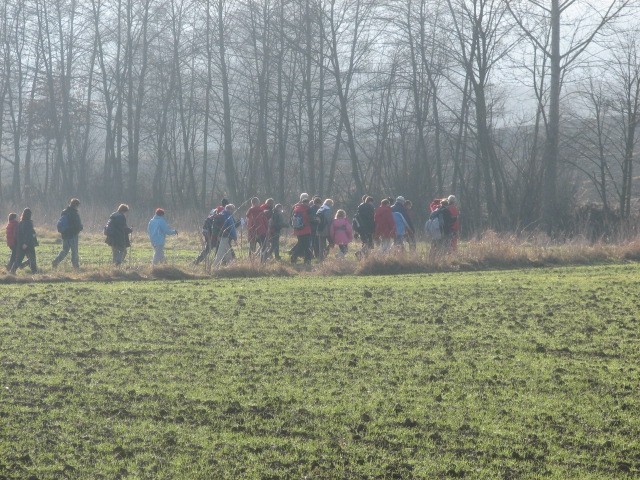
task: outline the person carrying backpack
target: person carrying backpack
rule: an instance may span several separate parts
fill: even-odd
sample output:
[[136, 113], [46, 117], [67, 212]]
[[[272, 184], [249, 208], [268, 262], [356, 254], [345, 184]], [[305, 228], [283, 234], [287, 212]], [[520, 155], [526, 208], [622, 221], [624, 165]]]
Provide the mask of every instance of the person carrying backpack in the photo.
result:
[[391, 207], [393, 212], [399, 212], [406, 221], [408, 231], [414, 232], [415, 230], [413, 223], [409, 215], [405, 206], [405, 198], [402, 196], [397, 196], [394, 203]]
[[152, 264], [156, 265], [165, 261], [164, 250], [166, 235], [177, 235], [178, 233], [176, 229], [172, 229], [168, 224], [165, 218], [165, 211], [161, 208], [157, 208], [154, 215], [148, 224], [148, 235], [154, 250], [154, 254], [152, 260]]
[[71, 262], [74, 269], [79, 269], [79, 256], [78, 252], [79, 234], [83, 229], [80, 217], [78, 211], [81, 202], [76, 198], [72, 198], [67, 206], [62, 212], [57, 224], [57, 228], [62, 237], [62, 249], [52, 262], [52, 267], [56, 268], [71, 250]]
[[39, 245], [32, 220], [32, 212], [30, 208], [25, 208], [22, 213], [21, 218], [16, 231], [16, 255], [13, 263], [10, 269], [10, 274], [15, 274], [17, 269], [21, 267], [25, 256], [27, 257], [29, 266], [32, 273], [37, 273], [36, 254], [35, 247]]
[[9, 261], [6, 266], [7, 271], [10, 271], [15, 259], [17, 251], [16, 249], [17, 239], [17, 229], [19, 224], [16, 213], [10, 213], [8, 217], [8, 222], [5, 228], [6, 236], [6, 243], [9, 248], [11, 252]]
[[112, 253], [113, 263], [117, 266], [121, 265], [126, 256], [127, 248], [131, 246], [129, 235], [132, 233], [132, 228], [127, 225], [126, 216], [129, 210], [129, 206], [125, 204], [120, 204], [117, 210], [111, 214], [104, 230], [106, 237], [105, 242], [112, 248]]
[[436, 257], [447, 253], [449, 249], [451, 234], [451, 226], [453, 223], [451, 213], [448, 208], [449, 204], [447, 198], [440, 201], [438, 208], [431, 213], [429, 219], [432, 220], [438, 220], [437, 224], [439, 225], [441, 236], [432, 235], [431, 248], [430, 247], [429, 257], [430, 261], [434, 261]]
[[333, 219], [332, 208], [334, 203], [332, 199], [326, 199], [317, 211], [315, 215], [316, 221], [316, 232], [318, 247], [317, 257], [320, 261], [324, 259], [326, 255], [328, 246], [328, 242], [330, 235], [329, 229]]
[[295, 264], [300, 256], [304, 256], [304, 263], [310, 266], [312, 257], [311, 246], [311, 222], [309, 202], [309, 195], [303, 192], [300, 196], [300, 201], [293, 207], [291, 215], [291, 224], [294, 234], [297, 238], [297, 242], [291, 250], [291, 263]]
[[232, 242], [237, 242], [236, 223], [233, 214], [235, 211], [235, 207], [232, 203], [225, 206], [224, 211], [220, 214], [224, 219], [214, 260], [214, 267], [218, 267], [230, 263], [235, 257], [232, 247]]
[[220, 206], [213, 208], [205, 220], [202, 229], [202, 233], [204, 241], [204, 247], [194, 261], [193, 265], [197, 265], [205, 259], [209, 254], [211, 250], [217, 248], [218, 242], [218, 238], [214, 233], [214, 223], [216, 214], [221, 214], [226, 206], [230, 202], [225, 198], [223, 198]]

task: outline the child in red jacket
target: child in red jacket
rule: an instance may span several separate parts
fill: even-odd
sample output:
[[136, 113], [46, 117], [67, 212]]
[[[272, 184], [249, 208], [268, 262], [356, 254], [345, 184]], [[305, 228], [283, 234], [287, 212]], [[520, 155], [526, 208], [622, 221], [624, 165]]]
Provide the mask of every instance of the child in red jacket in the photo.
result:
[[9, 271], [15, 260], [16, 255], [17, 233], [18, 222], [16, 213], [10, 213], [8, 217], [8, 222], [6, 226], [6, 242], [11, 251], [9, 262], [7, 266], [7, 270]]

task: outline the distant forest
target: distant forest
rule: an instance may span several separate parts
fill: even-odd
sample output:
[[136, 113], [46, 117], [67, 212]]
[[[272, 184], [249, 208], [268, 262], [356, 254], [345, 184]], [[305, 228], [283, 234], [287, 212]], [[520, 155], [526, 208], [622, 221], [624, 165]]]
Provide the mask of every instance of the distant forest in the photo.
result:
[[628, 222], [638, 215], [638, 177], [635, 169], [640, 97], [640, 32], [637, 0], [221, 0], [0, 0], [0, 205], [58, 204], [75, 195], [87, 202], [124, 202], [205, 211], [226, 195], [238, 204], [254, 195], [291, 205], [302, 191], [336, 199], [344, 206], [356, 206], [361, 196], [404, 195], [422, 210], [434, 196], [457, 195], [468, 229], [511, 230], [537, 228], [553, 233], [566, 229], [587, 202], [595, 202], [602, 217]]

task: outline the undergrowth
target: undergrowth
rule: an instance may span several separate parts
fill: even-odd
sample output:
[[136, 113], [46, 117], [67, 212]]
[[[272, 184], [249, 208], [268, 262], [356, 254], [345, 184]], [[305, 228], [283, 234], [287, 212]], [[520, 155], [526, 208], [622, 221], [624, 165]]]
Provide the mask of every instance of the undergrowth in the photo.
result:
[[[461, 243], [457, 252], [431, 259], [427, 242], [419, 242], [416, 251], [394, 251], [385, 255], [374, 249], [366, 258], [356, 259], [357, 243], [352, 244], [349, 254], [344, 257], [335, 256], [335, 248], [323, 262], [313, 262], [311, 266], [289, 263], [286, 254], [281, 261], [270, 260], [265, 263], [247, 255], [244, 241], [235, 247], [237, 259], [228, 266], [213, 268], [210, 261], [194, 266], [192, 262], [200, 247], [194, 234], [168, 240], [166, 251], [167, 264], [153, 268], [149, 263], [153, 251], [144, 241], [136, 240], [123, 266], [117, 268], [110, 264], [110, 252], [97, 235], [83, 237], [80, 244], [81, 268], [77, 272], [70, 268], [68, 261], [56, 270], [50, 269], [50, 259], [60, 250], [60, 241], [54, 232], [44, 232], [38, 252], [39, 273], [35, 275], [23, 270], [16, 275], [0, 274], [0, 284], [32, 282], [87, 281], [185, 280], [207, 278], [289, 277], [299, 275], [326, 276], [359, 275], [391, 275], [398, 274], [531, 268], [550, 266], [592, 265], [612, 263], [636, 262], [640, 260], [640, 238], [620, 244], [590, 243], [580, 239], [557, 244], [544, 235], [523, 237], [512, 235], [501, 235], [488, 230], [481, 237]], [[293, 240], [289, 239], [281, 248], [285, 252]]]

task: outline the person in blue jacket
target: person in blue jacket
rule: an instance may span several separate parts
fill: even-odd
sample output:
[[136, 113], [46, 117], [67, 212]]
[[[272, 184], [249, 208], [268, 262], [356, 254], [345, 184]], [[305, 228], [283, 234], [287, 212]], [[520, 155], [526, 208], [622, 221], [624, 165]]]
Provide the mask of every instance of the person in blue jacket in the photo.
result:
[[404, 237], [406, 233], [410, 230], [409, 225], [405, 217], [401, 213], [397, 211], [393, 211], [393, 216], [395, 224], [395, 237], [394, 244], [399, 250], [404, 251]]
[[148, 228], [148, 235], [154, 250], [152, 264], [156, 265], [165, 261], [164, 250], [166, 235], [176, 235], [178, 234], [177, 230], [171, 228], [165, 219], [165, 211], [161, 208], [156, 208], [154, 217], [149, 221]]
[[232, 247], [232, 242], [237, 242], [236, 223], [233, 214], [235, 210], [235, 206], [232, 203], [225, 206], [223, 213], [225, 220], [222, 229], [222, 234], [220, 238], [213, 264], [215, 268], [224, 265], [225, 265], [234, 259], [234, 253]]

